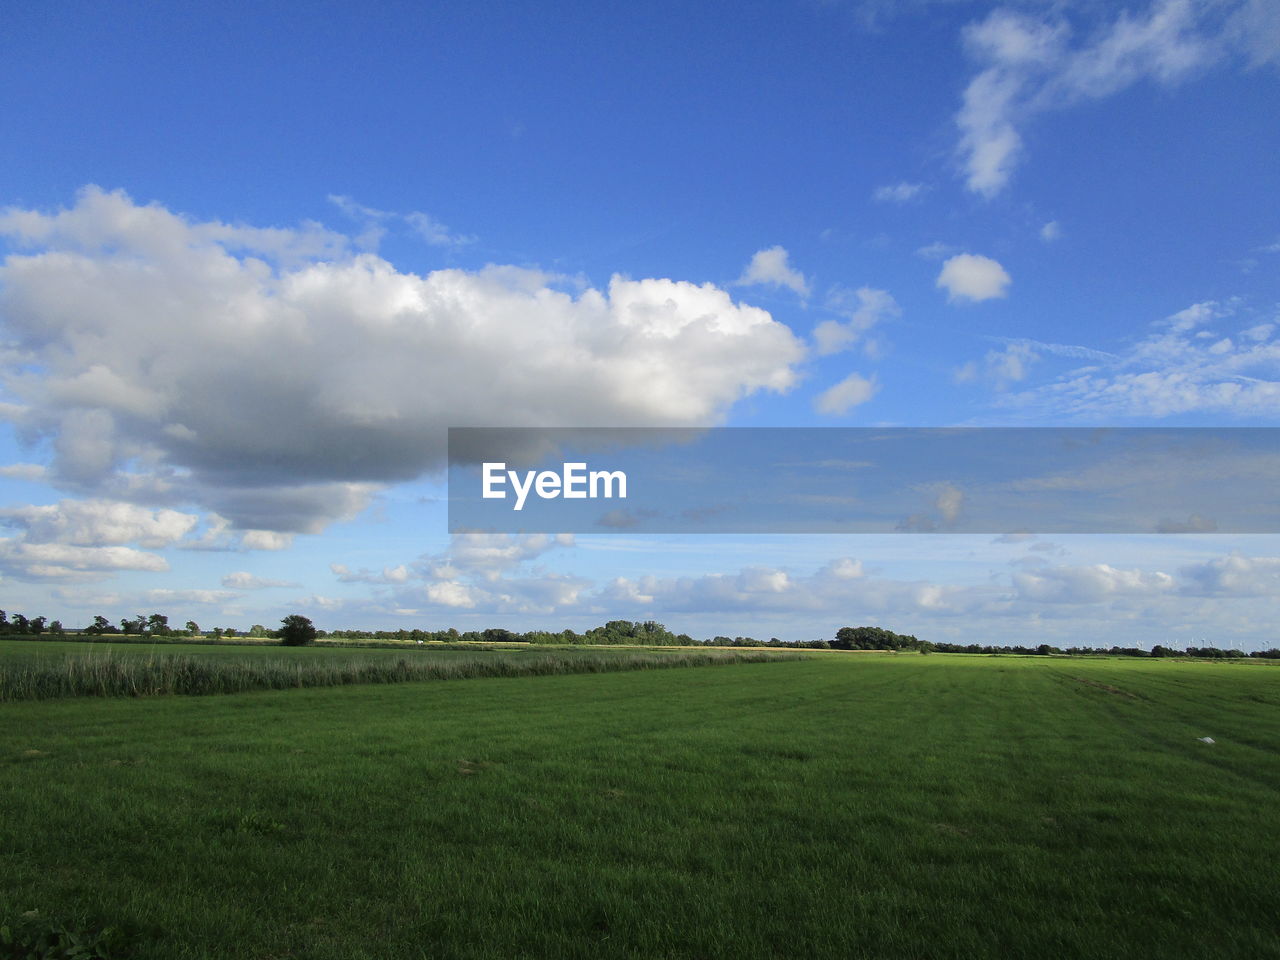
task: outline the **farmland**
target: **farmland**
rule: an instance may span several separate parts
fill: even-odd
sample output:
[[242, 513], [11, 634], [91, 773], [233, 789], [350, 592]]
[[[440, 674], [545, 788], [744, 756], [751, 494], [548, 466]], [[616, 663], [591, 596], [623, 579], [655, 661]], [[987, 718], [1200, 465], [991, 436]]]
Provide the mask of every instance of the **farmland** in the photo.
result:
[[8, 918], [30, 911], [81, 928], [123, 925], [136, 958], [868, 957], [1280, 957], [1273, 869], [1280, 856], [1280, 669], [1271, 664], [831, 653], [794, 661], [716, 667], [265, 691], [205, 697], [85, 698], [0, 704], [0, 911]]

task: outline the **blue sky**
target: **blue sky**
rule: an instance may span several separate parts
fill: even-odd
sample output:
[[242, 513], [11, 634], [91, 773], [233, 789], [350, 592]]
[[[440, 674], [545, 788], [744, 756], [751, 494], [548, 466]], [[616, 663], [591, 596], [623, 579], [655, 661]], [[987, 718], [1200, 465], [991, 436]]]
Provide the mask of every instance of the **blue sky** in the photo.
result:
[[447, 426], [1274, 425], [1280, 412], [1280, 12], [1264, 0], [972, 3], [897, 3], [378, 6], [373, 12], [341, 4], [57, 4], [6, 10], [0, 36], [0, 350], [0, 580], [6, 609], [78, 622], [159, 610], [177, 621], [243, 626], [303, 611], [323, 626], [588, 626], [609, 618], [655, 618], [700, 637], [723, 633], [806, 639], [863, 621], [939, 639], [1138, 642], [1212, 640], [1249, 649], [1274, 644], [1280, 541], [1264, 536], [1040, 537], [994, 543], [992, 536], [447, 536], [440, 467]]

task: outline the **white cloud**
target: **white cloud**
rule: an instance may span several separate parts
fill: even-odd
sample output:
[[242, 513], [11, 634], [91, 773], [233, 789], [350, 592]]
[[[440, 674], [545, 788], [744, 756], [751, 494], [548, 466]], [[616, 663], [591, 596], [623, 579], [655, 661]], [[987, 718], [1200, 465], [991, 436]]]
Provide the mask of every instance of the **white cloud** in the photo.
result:
[[[1023, 381], [1028, 375], [1030, 368], [1039, 358], [1028, 342], [1009, 342], [1002, 351], [989, 351], [984, 358], [984, 368], [986, 376], [1000, 389], [1011, 383]], [[960, 370], [967, 370], [970, 374], [966, 379], [971, 380], [976, 377], [976, 365], [967, 364]], [[957, 370], [956, 382], [966, 382]]]
[[292, 546], [294, 534], [269, 530], [249, 529], [242, 534], [240, 542], [243, 549], [250, 550], [275, 551], [285, 550]]
[[1055, 220], [1044, 223], [1039, 232], [1040, 237], [1045, 243], [1050, 243], [1058, 239], [1062, 236], [1062, 230], [1059, 222]]
[[852, 409], [870, 400], [878, 390], [879, 386], [874, 376], [868, 379], [857, 373], [853, 373], [820, 394], [814, 402], [815, 409], [820, 413], [832, 416], [843, 416]]
[[170, 589], [158, 588], [145, 591], [143, 595], [147, 603], [157, 605], [220, 605], [240, 597], [236, 592], [227, 590], [191, 589]]
[[0, 522], [23, 529], [27, 542], [38, 543], [52, 542], [88, 546], [122, 545], [132, 543], [151, 548], [162, 547], [177, 541], [194, 529], [198, 521], [197, 516], [168, 509], [152, 510], [134, 504], [101, 500], [63, 500], [54, 505], [34, 505], [0, 510]]
[[1280, 7], [1271, 0], [1244, 0], [1227, 21], [1225, 31], [1228, 41], [1236, 45], [1247, 58], [1251, 67], [1257, 67], [1269, 63], [1280, 63]]
[[455, 535], [449, 549], [442, 554], [424, 557], [410, 566], [411, 581], [391, 587], [398, 604], [407, 605], [449, 607], [523, 614], [546, 614], [580, 607], [591, 584], [587, 579], [546, 570], [540, 561], [549, 551], [575, 546], [571, 535], [487, 535]]
[[447, 226], [426, 213], [417, 211], [403, 214], [377, 209], [358, 203], [349, 196], [341, 195], [331, 195], [327, 198], [346, 216], [363, 226], [364, 230], [355, 238], [355, 245], [362, 250], [375, 251], [388, 231], [387, 223], [403, 222], [419, 237], [432, 246], [461, 246], [475, 243], [478, 238], [468, 235], [454, 234]]
[[151, 510], [134, 504], [101, 500], [63, 500], [56, 504], [14, 507], [0, 511], [0, 522], [21, 531], [21, 537], [0, 540], [0, 569], [19, 579], [83, 581], [102, 580], [124, 570], [160, 572], [170, 569], [162, 556], [125, 545], [133, 543], [152, 549], [176, 544], [197, 526], [197, 516], [167, 509]]
[[845, 616], [851, 608], [870, 618], [892, 612], [896, 617], [924, 612], [937, 616], [953, 616], [989, 603], [993, 592], [919, 581], [899, 581], [865, 576], [858, 561], [846, 558], [829, 563], [810, 575], [796, 575], [783, 569], [764, 567], [746, 567], [734, 573], [715, 573], [689, 577], [618, 577], [586, 600], [613, 611], [626, 611], [635, 616], [651, 613], [699, 613], [713, 611], [722, 616], [740, 611], [790, 613], [805, 611]]
[[354, 570], [341, 563], [330, 563], [330, 569], [342, 584], [366, 583], [376, 587], [380, 596], [389, 597], [397, 609], [480, 609], [506, 613], [550, 613], [577, 604], [589, 581], [548, 571], [534, 564], [550, 552], [574, 547], [573, 535], [468, 533], [452, 535], [449, 547], [440, 553], [424, 555], [412, 563], [386, 566], [379, 572], [364, 569]]
[[775, 286], [790, 289], [803, 298], [808, 296], [810, 288], [804, 275], [790, 266], [788, 252], [779, 245], [756, 252], [738, 280], [737, 285], [745, 286], [760, 285]]
[[[566, 538], [501, 537], [487, 542], [470, 538], [476, 562], [469, 570], [443, 567], [438, 556], [408, 565], [412, 576], [403, 584], [372, 576], [378, 600], [317, 598], [296, 601], [299, 609], [376, 611], [397, 616], [452, 612], [482, 626], [509, 615], [511, 625], [527, 624], [530, 615], [552, 614], [584, 624], [619, 618], [678, 617], [673, 629], [694, 632], [693, 621], [716, 633], [755, 632], [772, 622], [827, 636], [855, 610], [861, 622], [878, 622], [925, 638], [971, 642], [975, 622], [993, 642], [1024, 643], [1029, 635], [1061, 646], [1099, 642], [1133, 645], [1138, 633], [1166, 643], [1189, 629], [1224, 632], [1268, 644], [1280, 589], [1280, 558], [1210, 557], [1171, 575], [1140, 561], [1054, 565], [1052, 558], [1067, 553], [1061, 545], [1024, 534], [1007, 534], [984, 543], [1021, 545], [1039, 553], [1016, 557], [1011, 570], [1007, 548], [989, 547], [990, 570], [981, 572], [982, 545], [961, 537], [957, 549], [978, 575], [951, 582], [897, 579], [866, 568], [861, 560], [842, 555], [808, 572], [766, 563], [747, 564], [736, 570], [685, 575], [617, 576], [597, 582], [542, 569], [542, 560], [553, 547], [570, 545]], [[918, 488], [936, 511], [933, 528], [959, 518], [964, 506], [964, 492], [950, 483]], [[954, 536], [936, 537], [926, 549], [941, 556], [953, 553]], [[1162, 539], [1159, 557], [1179, 555]], [[612, 548], [618, 538], [600, 537], [600, 549]], [[1142, 547], [1120, 551], [1141, 557]]]
[[915, 249], [915, 255], [928, 260], [942, 260], [960, 251], [956, 246], [939, 241], [937, 241]]
[[975, 302], [1005, 297], [1012, 278], [996, 260], [981, 255], [959, 254], [946, 260], [936, 281], [936, 286], [947, 290], [949, 301], [964, 300]]
[[30, 543], [12, 539], [0, 539], [0, 570], [19, 579], [38, 580], [90, 581], [104, 579], [119, 571], [163, 572], [169, 569], [168, 563], [159, 555], [123, 546], [81, 546], [59, 543]]
[[1271, 324], [1253, 324], [1231, 337], [1205, 327], [1234, 316], [1238, 304], [1207, 301], [1190, 306], [1155, 324], [1153, 332], [1130, 346], [1123, 355], [1096, 354], [1090, 366], [1071, 371], [1051, 382], [1004, 396], [1000, 405], [1060, 418], [1139, 417], [1162, 418], [1182, 414], [1213, 412], [1242, 416], [1273, 415], [1280, 413], [1280, 344], [1269, 339]]
[[1239, 597], [1259, 596], [1274, 597], [1280, 595], [1280, 557], [1248, 557], [1234, 552], [1233, 554], [1182, 568], [1179, 573], [1187, 581], [1186, 592], [1193, 595]]
[[922, 196], [928, 189], [925, 184], [902, 181], [895, 184], [878, 187], [873, 193], [873, 199], [878, 202], [907, 203]]
[[1119, 359], [1118, 355], [1085, 346], [1041, 341], [1028, 338], [1015, 338], [991, 337], [990, 339], [1003, 344], [1007, 347], [1014, 346], [1024, 348], [1037, 355], [1047, 354], [1075, 359], [1106, 363], [1113, 362]]
[[967, 184], [970, 190], [990, 197], [1002, 189], [1010, 176], [1016, 156], [1021, 148], [1022, 140], [1009, 118], [1012, 103], [1018, 92], [1018, 85], [1014, 80], [1001, 76], [997, 71], [987, 70], [973, 80], [965, 91], [962, 109], [956, 119], [962, 133], [960, 144], [967, 170]]
[[222, 586], [233, 590], [252, 590], [289, 587], [294, 588], [301, 586], [296, 582], [259, 577], [247, 571], [237, 571], [228, 574], [221, 579]]
[[571, 548], [576, 544], [573, 534], [557, 534], [464, 533], [452, 535], [450, 546], [444, 553], [425, 557], [415, 566], [424, 576], [451, 579], [463, 573], [494, 580], [501, 574], [558, 548]]
[[298, 599], [293, 606], [305, 609], [313, 609], [321, 611], [330, 612], [341, 610], [348, 605], [348, 601], [341, 598], [331, 597], [320, 595], [312, 595], [307, 597]]
[[866, 575], [861, 561], [847, 557], [842, 557], [829, 563], [819, 572], [819, 576], [828, 576], [839, 580], [860, 579]]
[[34, 482], [38, 482], [45, 479], [47, 471], [43, 465], [30, 463], [17, 463], [0, 466], [0, 476], [13, 479]]
[[341, 583], [358, 583], [399, 584], [407, 582], [412, 576], [410, 569], [404, 564], [384, 567], [380, 574], [364, 569], [353, 571], [345, 565], [337, 563], [331, 563], [329, 567]]
[[452, 581], [444, 581], [430, 584], [425, 589], [426, 597], [431, 603], [450, 608], [471, 608], [476, 606], [476, 600], [470, 587], [464, 584]]
[[981, 68], [965, 90], [956, 121], [960, 134], [959, 149], [969, 189], [990, 198], [1006, 186], [1024, 145], [1019, 128], [1035, 115], [1084, 100], [1103, 98], [1145, 79], [1170, 86], [1221, 55], [1225, 34], [1214, 18], [1216, 5], [1185, 0], [1155, 0], [1138, 16], [1126, 11], [1076, 45], [1071, 44], [1071, 27], [1052, 7], [1042, 17], [999, 8], [964, 30], [966, 50]]
[[413, 212], [405, 215], [405, 219], [420, 237], [432, 246], [458, 246], [467, 245], [477, 242], [477, 237], [470, 235], [453, 234], [447, 226], [425, 213]]
[[886, 291], [865, 286], [853, 291], [838, 287], [833, 289], [827, 299], [826, 307], [847, 317], [846, 321], [824, 320], [815, 327], [813, 337], [819, 355], [828, 355], [846, 349], [882, 320], [900, 316], [901, 310], [895, 299]]
[[734, 403], [757, 390], [788, 391], [805, 349], [786, 326], [710, 284], [615, 276], [606, 288], [563, 292], [553, 276], [515, 266], [410, 274], [322, 229], [268, 230], [192, 220], [91, 186], [80, 193], [74, 206], [52, 214], [12, 208], [0, 215], [0, 234], [27, 248], [0, 264], [0, 306], [10, 333], [25, 349], [0, 367], [20, 429], [52, 438], [52, 480], [91, 497], [128, 486], [131, 499], [161, 505], [189, 502], [217, 512], [246, 534], [245, 548], [279, 548], [291, 532], [314, 532], [361, 509], [379, 488], [442, 466], [446, 426], [501, 423], [516, 426], [699, 426], [720, 423]]
[[1171, 592], [1175, 586], [1174, 577], [1159, 571], [1150, 572], [1137, 569], [1118, 569], [1107, 564], [1042, 568], [1035, 573], [1013, 573], [1013, 584], [1019, 598], [1040, 603], [1097, 603], [1121, 596], [1150, 596]]

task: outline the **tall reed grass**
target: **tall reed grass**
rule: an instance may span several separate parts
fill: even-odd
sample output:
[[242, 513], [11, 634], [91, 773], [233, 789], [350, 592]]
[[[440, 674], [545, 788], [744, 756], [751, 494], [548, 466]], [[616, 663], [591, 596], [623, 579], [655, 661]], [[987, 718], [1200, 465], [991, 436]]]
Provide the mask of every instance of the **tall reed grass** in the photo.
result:
[[178, 655], [114, 656], [110, 654], [71, 655], [60, 659], [38, 658], [0, 662], [0, 702], [91, 696], [101, 697], [217, 694], [307, 687], [473, 678], [590, 673], [761, 662], [801, 658], [762, 653], [615, 654], [595, 656], [534, 655], [506, 656], [495, 654], [464, 660], [432, 660], [413, 662], [406, 658], [331, 662], [316, 660], [218, 659]]

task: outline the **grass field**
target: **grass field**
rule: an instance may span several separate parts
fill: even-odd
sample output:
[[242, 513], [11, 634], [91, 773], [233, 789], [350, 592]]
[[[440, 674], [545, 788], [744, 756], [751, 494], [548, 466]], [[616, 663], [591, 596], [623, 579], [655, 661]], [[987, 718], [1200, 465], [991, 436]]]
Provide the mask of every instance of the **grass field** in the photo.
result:
[[1280, 958], [1275, 867], [1280, 858], [1280, 670], [1270, 664], [902, 655], [827, 657], [705, 669], [468, 680], [187, 697], [75, 699], [0, 705], [0, 913], [31, 912], [74, 925], [125, 924], [137, 958], [753, 958], [757, 957], [940, 958]]

